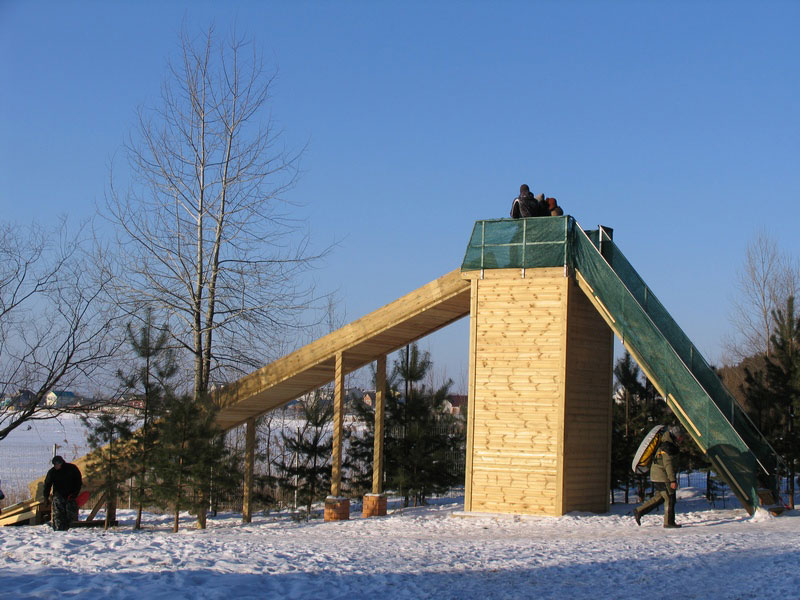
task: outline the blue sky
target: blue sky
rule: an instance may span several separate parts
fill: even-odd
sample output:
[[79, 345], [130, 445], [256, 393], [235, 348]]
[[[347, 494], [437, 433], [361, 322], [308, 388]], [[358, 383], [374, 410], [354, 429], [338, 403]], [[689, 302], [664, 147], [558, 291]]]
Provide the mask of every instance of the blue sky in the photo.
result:
[[[556, 198], [585, 227], [612, 226], [619, 246], [708, 359], [719, 361], [737, 273], [747, 242], [763, 228], [788, 252], [799, 255], [797, 198], [800, 187], [799, 35], [800, 2], [301, 2], [48, 2], [0, 0], [0, 204], [4, 220], [49, 223], [59, 214], [87, 218], [104, 196], [109, 165], [135, 121], [135, 109], [157, 99], [167, 59], [176, 56], [181, 25], [198, 32], [213, 23], [221, 35], [233, 28], [252, 36], [279, 73], [271, 109], [289, 147], [308, 145], [302, 164], [304, 175], [288, 197], [302, 203], [317, 245], [340, 242], [317, 274], [321, 290], [338, 289], [341, 313], [348, 322], [459, 266], [475, 219], [505, 217], [521, 182]], [[423, 342], [451, 378], [462, 379], [467, 369], [467, 324], [465, 320]]]

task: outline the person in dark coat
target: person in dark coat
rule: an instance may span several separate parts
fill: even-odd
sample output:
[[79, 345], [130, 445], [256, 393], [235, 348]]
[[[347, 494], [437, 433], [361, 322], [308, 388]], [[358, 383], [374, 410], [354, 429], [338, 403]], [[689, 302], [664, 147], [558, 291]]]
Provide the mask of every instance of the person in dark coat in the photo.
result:
[[510, 215], [513, 219], [542, 216], [550, 213], [545, 213], [544, 210], [546, 205], [543, 194], [534, 196], [531, 192], [527, 183], [520, 186], [520, 193], [518, 197], [514, 199]]
[[677, 484], [676, 473], [676, 463], [679, 450], [679, 445], [683, 440], [684, 434], [680, 427], [674, 425], [669, 427], [663, 435], [650, 469], [650, 478], [654, 485], [657, 494], [636, 508], [633, 512], [637, 525], [641, 525], [641, 517], [647, 514], [662, 504], [665, 504], [663, 528], [678, 528], [682, 526], [675, 523], [675, 511]]
[[80, 470], [74, 464], [68, 463], [60, 456], [54, 456], [52, 460], [53, 467], [47, 473], [44, 484], [44, 501], [49, 501], [51, 488], [53, 492], [52, 506], [53, 516], [53, 526], [55, 530], [62, 531], [68, 530], [72, 522], [78, 520], [78, 513], [77, 498], [82, 485], [82, 478]]

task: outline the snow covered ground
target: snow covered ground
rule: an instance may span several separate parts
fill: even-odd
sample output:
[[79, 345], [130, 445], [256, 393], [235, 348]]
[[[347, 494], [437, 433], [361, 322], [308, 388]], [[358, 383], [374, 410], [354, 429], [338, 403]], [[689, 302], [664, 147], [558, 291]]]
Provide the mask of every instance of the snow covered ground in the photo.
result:
[[[800, 598], [800, 512], [794, 511], [774, 519], [763, 513], [751, 519], [732, 498], [724, 509], [709, 506], [697, 489], [687, 487], [679, 491], [678, 519], [685, 527], [675, 530], [661, 529], [661, 515], [648, 515], [639, 528], [628, 514], [633, 505], [616, 505], [605, 515], [572, 514], [559, 518], [507, 517], [460, 517], [463, 498], [447, 499], [428, 507], [403, 509], [394, 501], [386, 518], [360, 519], [360, 506], [353, 504], [351, 521], [327, 524], [320, 519], [298, 524], [285, 515], [257, 515], [252, 524], [243, 525], [238, 514], [222, 514], [210, 520], [207, 531], [193, 529], [194, 519], [184, 514], [179, 534], [171, 533], [171, 516], [146, 515], [144, 531], [132, 531], [133, 511], [120, 510], [120, 526], [106, 533], [101, 529], [76, 529], [56, 534], [48, 526], [0, 527], [0, 599], [78, 598], [82, 600], [135, 599], [356, 599], [581, 599], [654, 598], [707, 599]], [[82, 454], [85, 443], [79, 421], [39, 422], [0, 442], [0, 478], [24, 484], [47, 471], [54, 442], [67, 460]]]
[[291, 598], [298, 599], [507, 599], [656, 598], [707, 599], [800, 598], [800, 513], [794, 511], [774, 519], [765, 514], [750, 519], [742, 509], [714, 510], [691, 488], [679, 493], [679, 519], [684, 528], [664, 531], [659, 514], [646, 516], [639, 528], [628, 514], [629, 506], [616, 505], [608, 515], [572, 514], [560, 518], [458, 517], [461, 501], [452, 499], [428, 507], [391, 510], [384, 518], [361, 519], [354, 505], [352, 521], [296, 523], [284, 516], [257, 516], [251, 525], [240, 524], [240, 515], [228, 514], [213, 518], [205, 532], [191, 528], [193, 520], [186, 514], [179, 534], [170, 533], [170, 517], [148, 515], [146, 530], [132, 532], [133, 511], [120, 511], [121, 526], [110, 531], [79, 529], [55, 533], [47, 525], [0, 528], [0, 597], [7, 599], [66, 598], [93, 600], [124, 598], [165, 599]]

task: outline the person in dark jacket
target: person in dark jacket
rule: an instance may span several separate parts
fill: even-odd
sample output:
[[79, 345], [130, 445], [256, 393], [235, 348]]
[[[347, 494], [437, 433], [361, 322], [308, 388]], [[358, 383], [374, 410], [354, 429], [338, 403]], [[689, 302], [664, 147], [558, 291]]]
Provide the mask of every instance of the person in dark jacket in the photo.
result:
[[684, 434], [680, 427], [674, 425], [669, 427], [663, 435], [650, 469], [650, 478], [654, 485], [656, 493], [653, 497], [634, 509], [633, 513], [637, 525], [641, 525], [641, 517], [647, 514], [662, 504], [665, 504], [663, 528], [678, 528], [682, 526], [675, 523], [675, 511], [677, 484], [676, 473], [676, 463], [679, 450], [679, 444], [683, 441]]
[[544, 216], [550, 213], [546, 210], [546, 204], [543, 193], [536, 196], [532, 194], [527, 183], [520, 186], [520, 193], [518, 197], [513, 200], [510, 216], [515, 219], [522, 218]]
[[44, 500], [49, 501], [51, 488], [53, 492], [52, 506], [53, 516], [53, 526], [55, 530], [62, 531], [68, 530], [72, 522], [78, 520], [78, 513], [77, 498], [82, 485], [82, 478], [80, 470], [74, 464], [68, 463], [60, 456], [54, 456], [52, 460], [53, 467], [47, 473], [44, 484]]

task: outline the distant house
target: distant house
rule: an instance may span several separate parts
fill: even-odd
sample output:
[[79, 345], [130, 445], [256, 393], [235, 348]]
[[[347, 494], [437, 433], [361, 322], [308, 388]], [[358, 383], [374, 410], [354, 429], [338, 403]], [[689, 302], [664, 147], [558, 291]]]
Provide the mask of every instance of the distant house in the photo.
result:
[[54, 390], [45, 395], [45, 406], [52, 408], [63, 408], [75, 406], [80, 403], [80, 398], [70, 391], [62, 390]]
[[462, 414], [463, 408], [467, 406], [468, 396], [466, 395], [459, 395], [451, 394], [446, 397], [446, 399], [450, 404], [450, 413], [454, 415]]
[[133, 409], [138, 410], [143, 410], [145, 405], [145, 397], [142, 395], [123, 395], [120, 399], [119, 404], [124, 407]]
[[14, 394], [3, 397], [0, 401], [0, 408], [4, 409], [17, 410], [25, 408], [35, 401], [36, 397], [36, 394], [29, 390], [19, 390]]
[[363, 394], [363, 403], [368, 406], [374, 408], [376, 399], [376, 391], [364, 391]]

